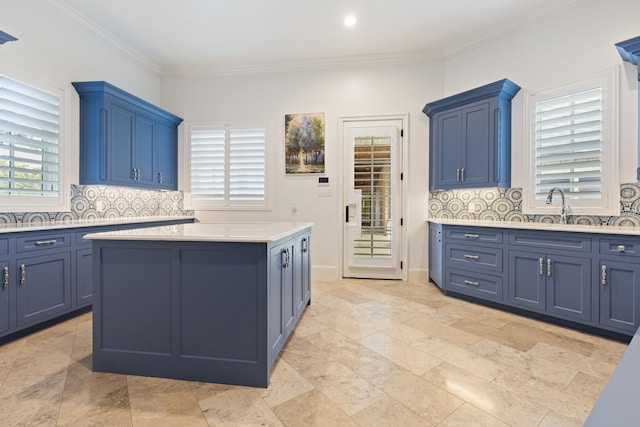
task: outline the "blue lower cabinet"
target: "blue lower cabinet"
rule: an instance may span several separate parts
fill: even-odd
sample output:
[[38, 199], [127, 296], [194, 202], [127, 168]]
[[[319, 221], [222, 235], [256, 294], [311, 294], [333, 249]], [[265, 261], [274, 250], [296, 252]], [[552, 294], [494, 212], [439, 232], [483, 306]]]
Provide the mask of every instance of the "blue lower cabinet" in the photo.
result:
[[78, 249], [76, 252], [75, 286], [74, 305], [77, 307], [83, 307], [91, 304], [93, 295], [92, 276], [92, 249], [90, 248]]
[[8, 332], [10, 325], [10, 306], [9, 302], [10, 300], [9, 295], [11, 283], [10, 275], [9, 262], [7, 261], [0, 261], [0, 335]]
[[509, 251], [509, 282], [508, 301], [513, 305], [532, 310], [549, 313], [559, 317], [575, 320], [591, 321], [591, 262], [589, 258], [567, 256], [541, 252]]
[[618, 331], [633, 334], [640, 325], [640, 265], [636, 263], [623, 262], [605, 259], [601, 259], [599, 265], [599, 286], [600, 304], [599, 309], [600, 313], [599, 320], [600, 325]]
[[21, 258], [16, 260], [15, 278], [17, 310], [17, 327], [25, 327], [38, 323], [63, 313], [71, 309], [71, 251], [26, 258]]

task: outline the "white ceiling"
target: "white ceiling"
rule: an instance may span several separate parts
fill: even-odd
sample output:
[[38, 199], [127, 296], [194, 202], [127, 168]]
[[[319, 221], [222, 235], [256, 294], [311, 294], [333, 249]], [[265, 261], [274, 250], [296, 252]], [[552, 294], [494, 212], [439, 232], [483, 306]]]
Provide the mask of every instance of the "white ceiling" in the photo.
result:
[[[326, 62], [352, 59], [397, 58], [421, 55], [441, 56], [507, 32], [530, 20], [539, 18], [575, 0], [274, 0], [46, 0], [106, 40], [136, 56], [160, 73], [175, 73], [198, 69], [282, 63], [293, 64]], [[354, 13], [359, 21], [354, 28], [344, 27], [343, 20], [347, 13]]]

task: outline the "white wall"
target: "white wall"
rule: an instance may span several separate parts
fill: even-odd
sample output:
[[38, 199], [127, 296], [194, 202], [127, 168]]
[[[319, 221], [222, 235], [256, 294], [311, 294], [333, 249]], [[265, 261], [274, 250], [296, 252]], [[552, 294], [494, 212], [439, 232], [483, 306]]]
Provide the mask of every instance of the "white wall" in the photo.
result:
[[[428, 194], [428, 119], [421, 111], [427, 101], [439, 98], [442, 94], [442, 65], [437, 62], [357, 68], [229, 76], [194, 77], [166, 79], [163, 83], [163, 105], [186, 120], [247, 121], [267, 122], [270, 128], [268, 145], [269, 177], [271, 188], [271, 212], [241, 212], [197, 211], [196, 215], [200, 220], [311, 221], [315, 223], [313, 231], [313, 260], [316, 278], [337, 277], [340, 273], [340, 244], [342, 236], [342, 147], [338, 146], [338, 119], [344, 116], [395, 114], [409, 114], [408, 153], [410, 161], [409, 170], [405, 172], [409, 212], [405, 215], [410, 245], [409, 253], [404, 259], [412, 274], [424, 276], [427, 268], [426, 247], [426, 217]], [[326, 124], [326, 175], [330, 178], [332, 195], [328, 197], [319, 197], [316, 176], [284, 176], [284, 114], [324, 111]], [[291, 203], [297, 204], [297, 212], [292, 214]]]
[[640, 2], [636, 0], [579, 0], [568, 4], [556, 14], [539, 21], [521, 25], [518, 29], [489, 43], [471, 48], [446, 58], [444, 89], [446, 96], [504, 78], [509, 78], [524, 89], [514, 98], [513, 107], [514, 121], [512, 143], [512, 186], [522, 188], [525, 178], [521, 173], [523, 168], [518, 167], [522, 154], [523, 142], [522, 119], [522, 99], [525, 92], [549, 88], [616, 67], [620, 67], [620, 183], [636, 182], [638, 132], [638, 91], [637, 68], [627, 63], [623, 63], [615, 48], [614, 44], [640, 35], [638, 20], [640, 13]]
[[160, 77], [150, 70], [143, 67], [140, 63], [123, 54], [76, 22], [45, 0], [2, 0], [0, 16], [0, 29], [20, 39], [0, 46], [0, 71], [9, 74], [23, 74], [38, 79], [43, 79], [61, 87], [69, 86], [71, 81], [105, 80], [153, 103], [160, 103]]

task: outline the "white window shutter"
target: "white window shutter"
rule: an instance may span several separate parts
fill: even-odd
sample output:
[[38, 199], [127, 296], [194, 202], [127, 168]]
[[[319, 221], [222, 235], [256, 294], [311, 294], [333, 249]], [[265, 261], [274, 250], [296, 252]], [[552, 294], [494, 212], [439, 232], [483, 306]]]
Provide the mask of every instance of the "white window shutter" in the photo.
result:
[[60, 197], [60, 97], [11, 79], [5, 76], [0, 76], [0, 195], [9, 196], [31, 196]]
[[544, 199], [553, 187], [560, 187], [575, 200], [580, 199], [600, 199], [602, 194], [603, 112], [602, 91], [599, 87], [535, 102], [535, 182], [536, 199]]

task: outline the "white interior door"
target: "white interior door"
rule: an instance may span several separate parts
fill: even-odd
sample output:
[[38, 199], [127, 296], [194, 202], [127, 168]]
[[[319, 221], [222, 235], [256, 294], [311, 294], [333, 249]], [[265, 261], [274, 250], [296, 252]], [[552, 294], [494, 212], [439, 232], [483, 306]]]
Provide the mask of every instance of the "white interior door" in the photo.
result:
[[344, 156], [344, 190], [343, 277], [397, 279], [402, 279], [402, 234], [400, 230], [402, 219], [402, 183], [401, 179], [402, 165], [402, 120], [372, 120], [368, 121], [346, 121], [343, 126]]

